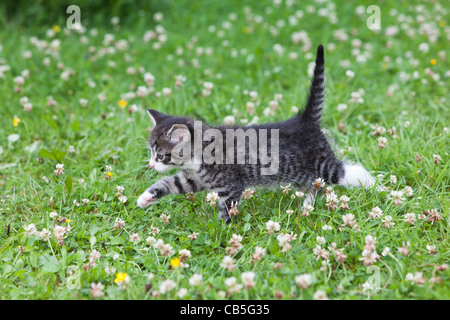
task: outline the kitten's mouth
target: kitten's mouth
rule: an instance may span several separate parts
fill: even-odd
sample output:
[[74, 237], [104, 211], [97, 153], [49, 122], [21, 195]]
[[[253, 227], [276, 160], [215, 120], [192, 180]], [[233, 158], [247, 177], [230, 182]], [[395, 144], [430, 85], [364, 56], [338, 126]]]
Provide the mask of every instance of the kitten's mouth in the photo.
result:
[[172, 168], [170, 167], [172, 166], [170, 166], [163, 164], [157, 163], [153, 166], [150, 166], [150, 168], [158, 172], [162, 173], [167, 171]]

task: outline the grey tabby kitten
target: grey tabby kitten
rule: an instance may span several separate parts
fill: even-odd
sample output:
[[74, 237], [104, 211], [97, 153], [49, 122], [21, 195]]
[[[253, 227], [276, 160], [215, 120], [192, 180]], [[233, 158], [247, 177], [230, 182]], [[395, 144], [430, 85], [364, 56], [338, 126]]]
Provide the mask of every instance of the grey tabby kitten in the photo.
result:
[[[325, 183], [347, 186], [364, 186], [370, 189], [375, 183], [375, 179], [360, 165], [346, 163], [336, 158], [326, 138], [320, 128], [320, 122], [324, 97], [325, 80], [324, 71], [324, 50], [320, 44], [317, 51], [314, 73], [309, 95], [304, 111], [292, 118], [282, 122], [239, 127], [219, 126], [214, 127], [201, 124], [201, 137], [200, 150], [191, 137], [199, 134], [194, 120], [183, 117], [174, 117], [149, 109], [148, 112], [154, 124], [148, 143], [151, 154], [150, 167], [160, 172], [173, 168], [182, 169], [178, 174], [163, 178], [152, 185], [139, 197], [137, 203], [139, 207], [145, 208], [158, 199], [169, 194], [178, 194], [201, 191], [207, 189], [217, 193], [219, 197], [219, 218], [227, 223], [231, 221], [229, 210], [239, 202], [246, 187], [262, 185], [277, 185], [290, 183], [307, 191], [304, 205], [314, 202], [315, 190], [312, 183], [320, 177]], [[218, 161], [212, 162], [198, 155], [208, 150], [213, 158], [226, 153], [228, 162]], [[240, 130], [250, 142], [239, 145], [237, 136], [227, 135], [230, 130]], [[208, 149], [212, 141], [218, 143], [212, 151]], [[251, 146], [250, 139], [256, 137], [258, 143]], [[191, 148], [178, 150], [183, 144]], [[212, 129], [215, 134], [214, 140], [209, 133]], [[269, 167], [275, 165], [275, 170], [270, 173]], [[273, 162], [268, 164], [267, 155]], [[267, 143], [270, 139], [276, 143]]]

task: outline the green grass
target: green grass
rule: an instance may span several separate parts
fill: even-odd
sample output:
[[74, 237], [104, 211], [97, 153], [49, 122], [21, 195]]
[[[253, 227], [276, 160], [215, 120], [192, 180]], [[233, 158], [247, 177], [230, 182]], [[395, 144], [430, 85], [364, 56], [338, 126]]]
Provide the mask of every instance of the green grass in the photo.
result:
[[[321, 17], [317, 11], [333, 3], [310, 3], [315, 13], [308, 13], [307, 4], [281, 5], [252, 1], [206, 1], [191, 3], [168, 2], [163, 11], [167, 42], [158, 50], [152, 49], [156, 40], [142, 41], [145, 32], [158, 28], [151, 11], [136, 12], [117, 26], [102, 23], [89, 11], [85, 33], [65, 33], [65, 18], [32, 28], [11, 23], [0, 31], [0, 66], [9, 65], [0, 81], [0, 299], [91, 299], [91, 283], [103, 283], [103, 299], [178, 299], [178, 289], [187, 288], [185, 299], [275, 299], [276, 292], [285, 299], [312, 299], [319, 289], [332, 299], [450, 299], [450, 270], [436, 271], [436, 267], [450, 261], [449, 226], [448, 97], [449, 57], [442, 57], [448, 47], [448, 15], [434, 3], [397, 1], [380, 3], [382, 32], [376, 33], [366, 27], [367, 15], [356, 14], [357, 3], [336, 3], [337, 24], [329, 23], [330, 14]], [[161, 176], [147, 167], [150, 154], [145, 145], [151, 122], [144, 110], [151, 108], [173, 115], [185, 115], [219, 125], [227, 115], [235, 115], [236, 121], [251, 121], [256, 115], [260, 122], [283, 120], [293, 115], [292, 106], [302, 107], [309, 88], [308, 66], [314, 59], [316, 46], [322, 43], [325, 47], [327, 94], [323, 123], [340, 157], [360, 162], [375, 175], [382, 175], [380, 184], [394, 190], [413, 189], [413, 195], [406, 198], [400, 206], [394, 206], [388, 192], [380, 193], [358, 189], [333, 188], [337, 194], [350, 196], [349, 210], [328, 210], [324, 195], [318, 198], [310, 215], [305, 218], [292, 189], [287, 196], [281, 189], [257, 191], [257, 198], [242, 201], [236, 221], [228, 226], [218, 223], [217, 209], [208, 205], [205, 192], [197, 194], [192, 202], [182, 195], [165, 197], [145, 211], [136, 206], [137, 197]], [[123, 95], [145, 85], [143, 71], [155, 75], [154, 92], [145, 97], [128, 99], [126, 108], [120, 108], [118, 102]], [[241, 273], [255, 271], [255, 287], [228, 295], [225, 280], [234, 276], [241, 285]], [[237, 268], [231, 272], [220, 266], [233, 233], [242, 236], [242, 248], [233, 256]], [[361, 260], [367, 234], [377, 238], [376, 251], [380, 257], [370, 269]], [[155, 237], [173, 246], [173, 256], [165, 257], [146, 241], [154, 226], [161, 230]], [[72, 221], [60, 224], [72, 228], [60, 246], [53, 234], [56, 223], [49, 215], [51, 211]], [[189, 268], [169, 268], [170, 260], [177, 257], [180, 249], [190, 249]], [[395, 127], [395, 134], [383, 133], [388, 142], [385, 148], [378, 148], [378, 136], [371, 135], [375, 123], [387, 129]], [[321, 247], [330, 252], [329, 264], [324, 266], [314, 253], [318, 236], [326, 238]], [[298, 234], [288, 251], [281, 252], [277, 239], [280, 232]], [[53, 54], [30, 43], [32, 36], [48, 43], [59, 38], [60, 44]], [[293, 44], [291, 34], [302, 30], [306, 31], [312, 47], [303, 53], [303, 44]], [[36, 235], [27, 235], [23, 228], [33, 223], [39, 232], [46, 227], [52, 234], [47, 242]], [[263, 113], [276, 94], [283, 94], [279, 109], [271, 116]], [[305, 273], [312, 274], [313, 283], [305, 290], [298, 287], [294, 278]], [[417, 216], [435, 207], [443, 219], [433, 223]], [[366, 62], [357, 62], [351, 42], [360, 38]], [[333, 242], [348, 255], [344, 263], [339, 263], [328, 248]], [[346, 213], [353, 213], [360, 230], [340, 226]], [[123, 39], [128, 41], [128, 49], [111, 53], [98, 54]], [[254, 115], [247, 113], [248, 91], [258, 91]], [[113, 282], [119, 272], [128, 274], [130, 281], [125, 290]], [[281, 229], [272, 236], [266, 232], [266, 222], [270, 220], [280, 222]], [[421, 272], [427, 281], [422, 285], [406, 280], [407, 274]], [[176, 288], [158, 296], [161, 283], [169, 279], [176, 283]], [[14, 79], [27, 69], [29, 77], [16, 93]], [[93, 267], [84, 269], [94, 248], [102, 254]], [[249, 262], [256, 247], [266, 248], [266, 253], [260, 261]], [[364, 88], [363, 103], [349, 102], [352, 93]], [[213, 82], [214, 87], [210, 96], [202, 96], [203, 81]], [[422, 31], [425, 23], [438, 35], [434, 43]], [[377, 205], [383, 210], [383, 218], [369, 219], [369, 213]], [[127, 200], [124, 205], [115, 194], [117, 185], [123, 186]], [[378, 280], [380, 290], [363, 290], [363, 283]], [[51, 39], [45, 34], [55, 23], [63, 29]], [[305, 13], [294, 27], [288, 21], [299, 9]], [[33, 109], [26, 113], [20, 102], [20, 97], [28, 97]], [[188, 280], [195, 274], [202, 274], [202, 284], [193, 287]], [[349, 35], [346, 41], [336, 40], [334, 31], [343, 29]], [[416, 222], [412, 226], [403, 220], [406, 213], [416, 213]], [[386, 228], [382, 221], [385, 215], [393, 216], [394, 227]], [[108, 32], [116, 37], [112, 45], [103, 45], [103, 38]], [[187, 79], [179, 90], [174, 86], [177, 74]], [[388, 26], [398, 26], [399, 32], [391, 37], [385, 34]], [[165, 87], [173, 89], [170, 97], [155, 97]], [[404, 256], [397, 250], [409, 241], [410, 255]], [[64, 164], [64, 173], [58, 177], [53, 172], [57, 163]], [[61, 73], [69, 68], [75, 73], [66, 81], [61, 79]], [[124, 229], [113, 229], [116, 217], [125, 221]], [[245, 16], [262, 16], [262, 23], [250, 22]], [[279, 19], [286, 23], [277, 29], [277, 35], [270, 34]], [[160, 221], [161, 214], [171, 214], [170, 224]], [[197, 55], [200, 48], [211, 48], [212, 54]], [[390, 98], [387, 93], [391, 84], [399, 85]], [[141, 240], [135, 244], [128, 239], [136, 232]], [[278, 43], [285, 49], [281, 56], [273, 49]], [[57, 106], [47, 106], [48, 95], [56, 100]], [[112, 166], [111, 179], [106, 179], [106, 165]], [[418, 50], [421, 43], [429, 44], [429, 52]], [[349, 105], [345, 111], [336, 110], [340, 103]], [[435, 246], [437, 254], [429, 254], [427, 246]], [[352, 79], [345, 75], [348, 68], [356, 74]], [[28, 60], [22, 57], [27, 49], [33, 54]], [[395, 175], [399, 181], [391, 185], [389, 175]], [[133, 103], [138, 107], [136, 113], [127, 111]], [[87, 107], [81, 107], [79, 99], [88, 99]], [[380, 255], [385, 247], [392, 249], [389, 255]], [[106, 274], [105, 267], [115, 268], [114, 274]], [[9, 141], [12, 134], [20, 135], [16, 142]], [[432, 160], [435, 154], [442, 158], [436, 165]], [[90, 199], [86, 205], [76, 206], [82, 199]], [[289, 58], [291, 51], [298, 54], [296, 61]], [[407, 81], [400, 80], [402, 72], [410, 76]], [[99, 100], [98, 93], [107, 95], [104, 103]], [[14, 115], [21, 119], [17, 126], [13, 126]], [[199, 234], [195, 241], [187, 237], [195, 232]], [[137, 74], [126, 73], [129, 67], [135, 68]], [[50, 56], [50, 64], [45, 67], [43, 60]], [[74, 146], [76, 153], [67, 152], [70, 145]], [[398, 22], [399, 15], [405, 16], [405, 22]], [[343, 123], [346, 134], [337, 128]], [[326, 223], [332, 230], [322, 230]], [[347, 59], [351, 66], [341, 65]]]

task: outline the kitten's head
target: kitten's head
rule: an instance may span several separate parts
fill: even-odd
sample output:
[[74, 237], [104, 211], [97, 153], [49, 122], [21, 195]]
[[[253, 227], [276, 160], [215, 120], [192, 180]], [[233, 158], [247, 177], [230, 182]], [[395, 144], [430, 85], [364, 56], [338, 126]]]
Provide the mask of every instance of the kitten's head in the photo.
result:
[[151, 152], [151, 158], [149, 162], [150, 167], [160, 172], [162, 172], [174, 168], [183, 168], [188, 166], [191, 162], [192, 152], [183, 152], [182, 148], [188, 144], [191, 144], [191, 137], [193, 134], [193, 122], [191, 119], [178, 117], [169, 116], [155, 110], [149, 109], [147, 111], [154, 125], [149, 137], [148, 146]]

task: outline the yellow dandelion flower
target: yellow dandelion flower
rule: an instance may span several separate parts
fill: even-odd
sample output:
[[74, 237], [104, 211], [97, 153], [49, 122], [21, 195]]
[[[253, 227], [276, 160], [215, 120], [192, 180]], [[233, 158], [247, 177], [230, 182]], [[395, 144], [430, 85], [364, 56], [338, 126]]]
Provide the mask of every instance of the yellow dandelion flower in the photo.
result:
[[120, 108], [125, 108], [127, 106], [128, 102], [124, 100], [119, 100], [118, 103]]
[[107, 176], [111, 177], [112, 175], [112, 174], [109, 170], [107, 173]]
[[61, 28], [57, 25], [53, 25], [52, 28], [55, 33], [59, 33], [61, 30]]
[[69, 223], [73, 221], [70, 219], [66, 219], [66, 223]]
[[114, 281], [116, 284], [120, 282], [122, 282], [126, 279], [127, 275], [127, 273], [118, 273], [117, 272], [116, 277]]
[[437, 62], [437, 60], [435, 59], [431, 59], [430, 61], [431, 65], [435, 65]]
[[17, 127], [21, 120], [19, 120], [21, 119], [15, 116], [13, 119], [13, 126], [16, 127]]
[[174, 269], [180, 266], [180, 259], [178, 258], [173, 258], [175, 259], [171, 259], [169, 264], [171, 268], [172, 267]]
[[444, 28], [446, 24], [446, 22], [444, 21], [440, 21], [439, 23], [439, 27], [442, 28]]

